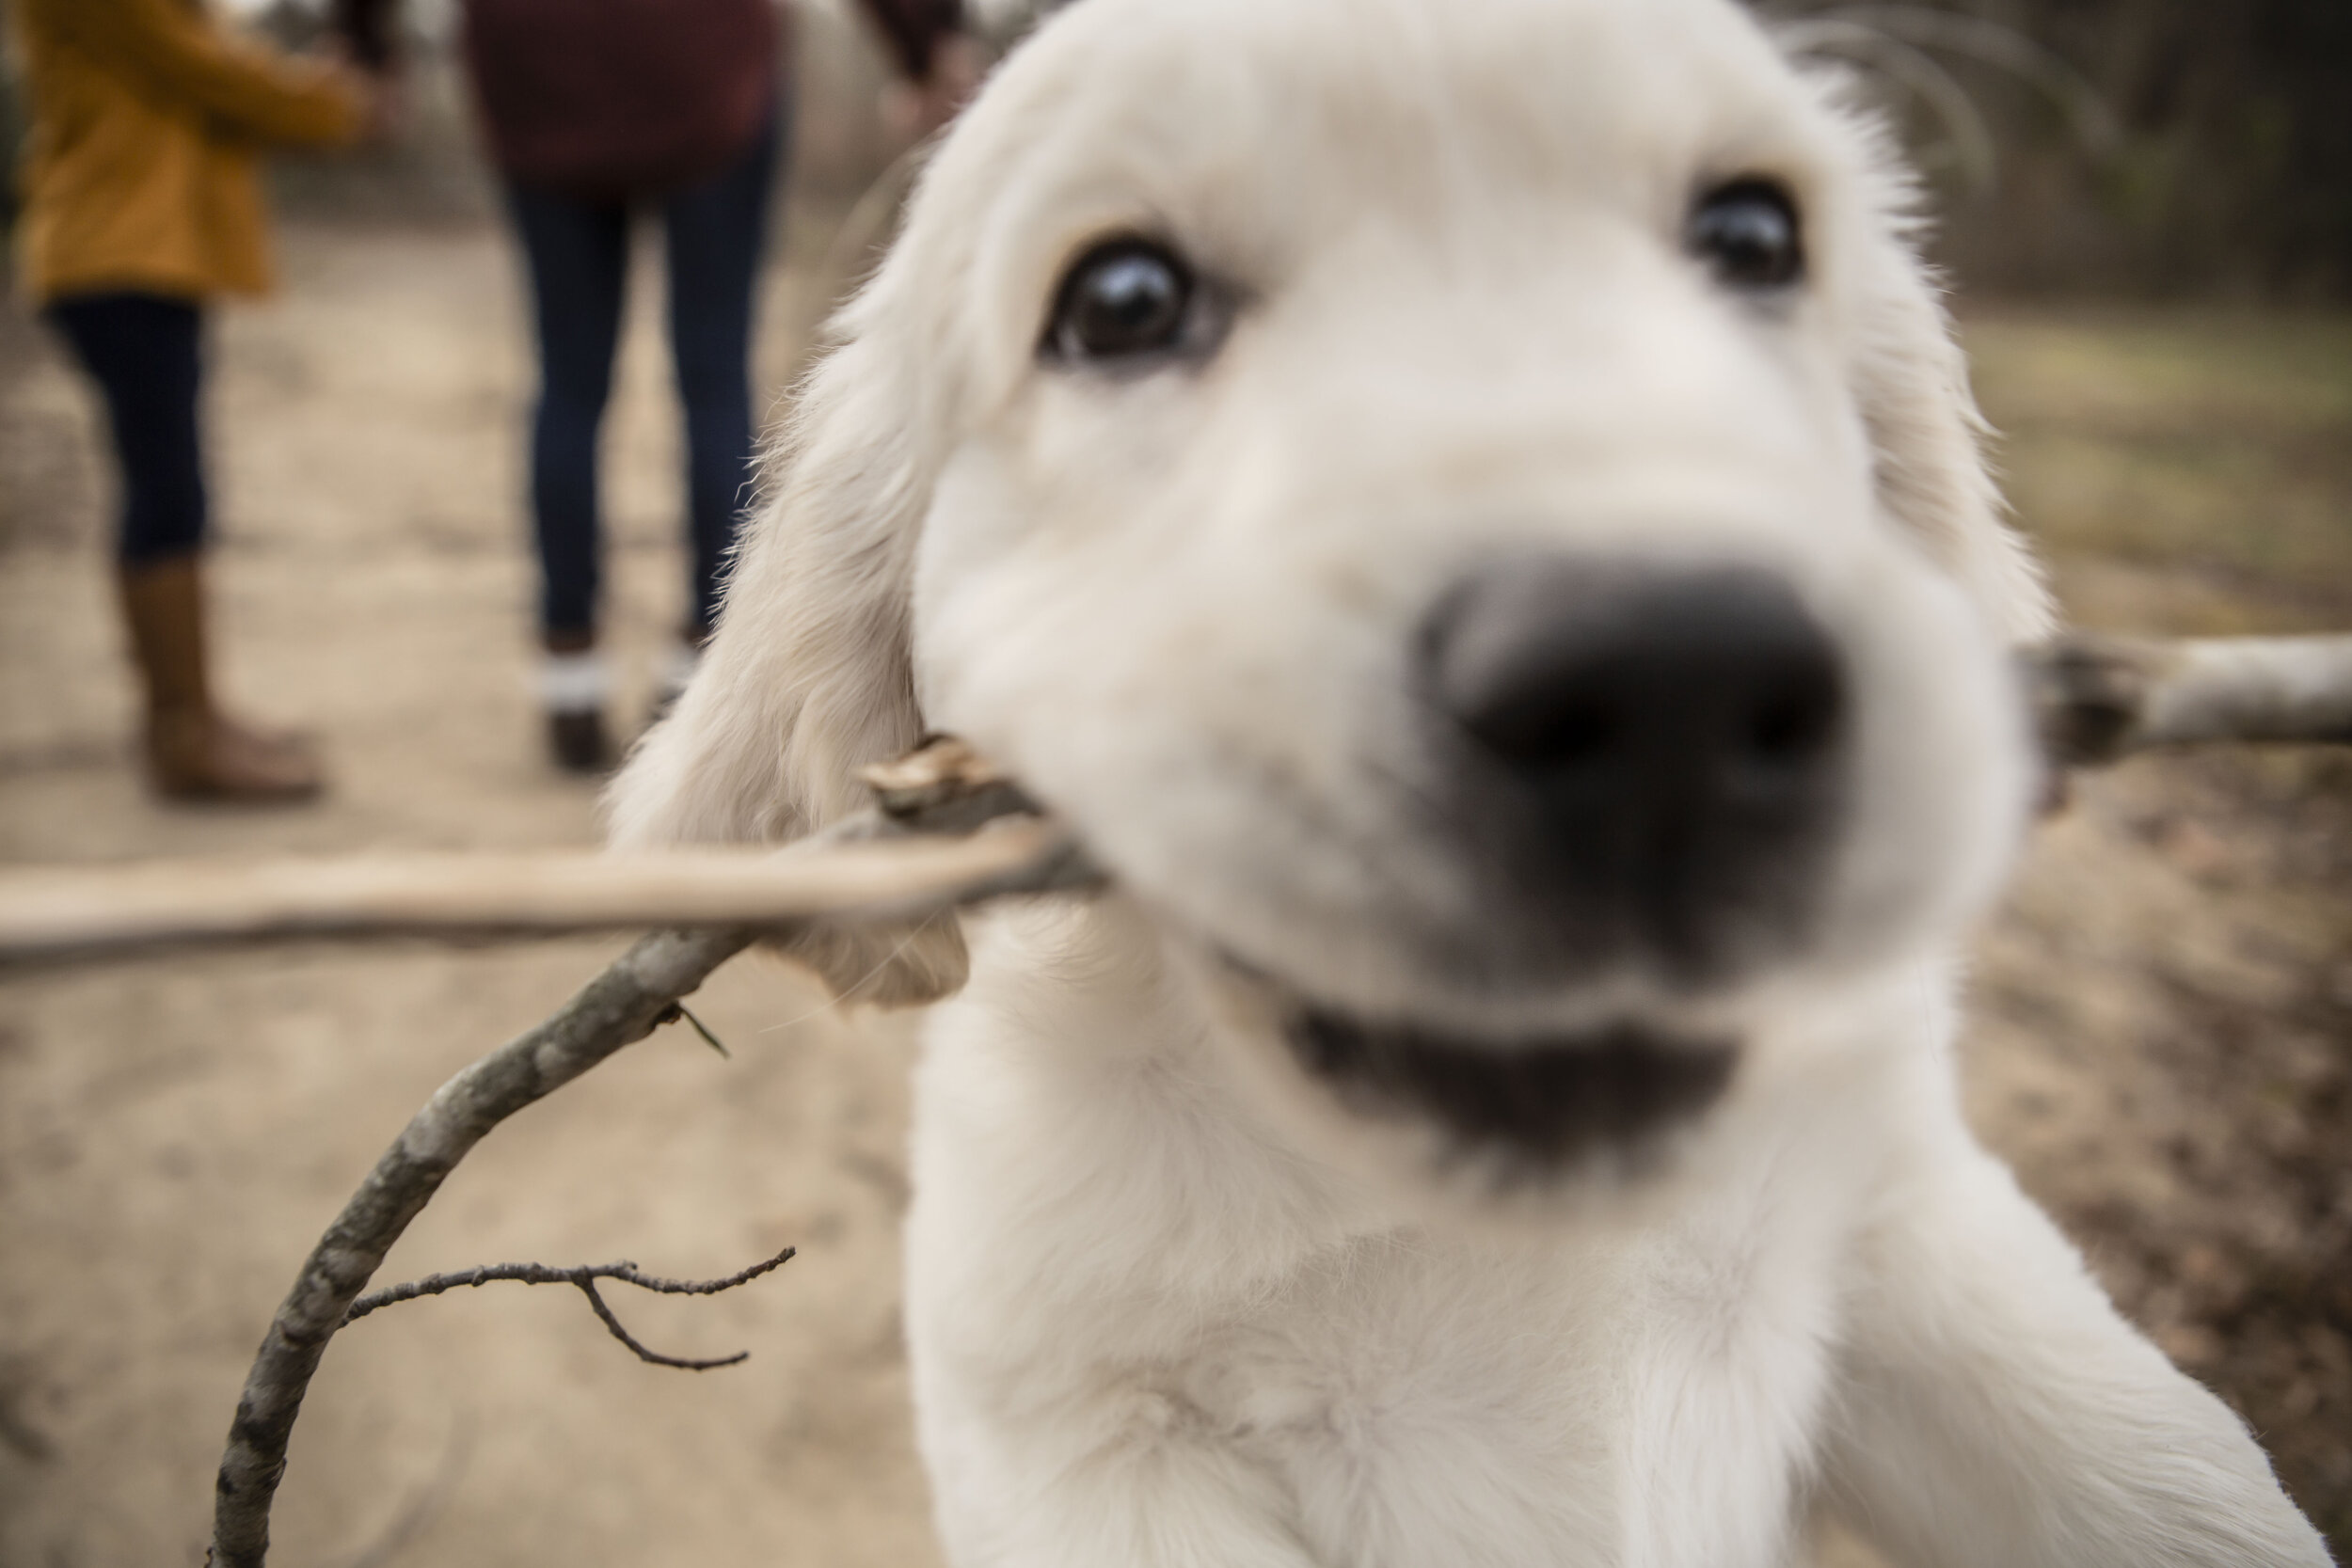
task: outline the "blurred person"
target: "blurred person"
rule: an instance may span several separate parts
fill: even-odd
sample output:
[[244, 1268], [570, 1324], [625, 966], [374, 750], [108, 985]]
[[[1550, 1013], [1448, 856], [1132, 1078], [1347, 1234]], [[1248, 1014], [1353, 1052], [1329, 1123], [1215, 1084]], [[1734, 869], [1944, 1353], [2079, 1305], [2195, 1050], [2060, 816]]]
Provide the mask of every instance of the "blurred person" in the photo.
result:
[[317, 794], [321, 768], [305, 740], [254, 727], [224, 713], [214, 695], [203, 572], [209, 516], [199, 417], [205, 306], [217, 295], [264, 293], [273, 281], [256, 153], [268, 146], [340, 147], [358, 141], [373, 120], [373, 93], [364, 79], [342, 65], [290, 56], [219, 26], [199, 0], [16, 0], [17, 32], [31, 109], [23, 164], [18, 250], [20, 283], [95, 384], [106, 411], [122, 490], [116, 551], [119, 600], [145, 700], [144, 760], [152, 786], [165, 797], [281, 802]]
[[[662, 675], [658, 709], [683, 685], [716, 616], [726, 561], [753, 480], [755, 443], [748, 376], [753, 312], [769, 203], [789, 118], [775, 0], [466, 0], [463, 41], [488, 146], [531, 282], [540, 379], [530, 440], [530, 498], [541, 577], [539, 690], [552, 759], [566, 771], [601, 773], [613, 758], [604, 716], [611, 678], [597, 652], [601, 544], [597, 447], [622, 323], [632, 217], [643, 211], [659, 214], [667, 261], [669, 341], [685, 420], [690, 583], [676, 646]], [[979, 74], [957, 0], [865, 0], [909, 83], [898, 113], [917, 135], [938, 128], [970, 92]], [[338, 21], [362, 62], [390, 68], [393, 0], [338, 0]]]

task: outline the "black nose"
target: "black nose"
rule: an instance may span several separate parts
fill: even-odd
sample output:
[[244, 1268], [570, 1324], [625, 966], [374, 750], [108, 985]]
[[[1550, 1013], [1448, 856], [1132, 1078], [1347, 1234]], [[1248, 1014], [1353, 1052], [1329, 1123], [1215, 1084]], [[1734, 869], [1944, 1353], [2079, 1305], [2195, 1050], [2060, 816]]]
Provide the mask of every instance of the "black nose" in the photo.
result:
[[1837, 649], [1779, 577], [1741, 565], [1680, 568], [1558, 557], [1497, 561], [1456, 584], [1431, 614], [1424, 648], [1434, 703], [1470, 743], [1456, 753], [1518, 842], [1496, 846], [1592, 913], [1632, 927], [1668, 958], [1701, 965], [1725, 946], [1731, 927], [1787, 913], [1836, 803], [1847, 709]]

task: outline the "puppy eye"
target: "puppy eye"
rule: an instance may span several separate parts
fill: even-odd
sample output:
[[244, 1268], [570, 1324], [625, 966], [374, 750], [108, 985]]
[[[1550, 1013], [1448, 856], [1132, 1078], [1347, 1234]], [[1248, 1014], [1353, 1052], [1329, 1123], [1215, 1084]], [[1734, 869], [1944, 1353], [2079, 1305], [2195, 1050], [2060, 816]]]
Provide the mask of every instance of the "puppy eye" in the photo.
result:
[[1736, 288], [1759, 291], [1782, 288], [1795, 281], [1804, 270], [1798, 211], [1781, 185], [1764, 179], [1745, 178], [1717, 187], [1701, 198], [1691, 214], [1684, 238], [1691, 254], [1708, 262], [1719, 281]]
[[1073, 362], [1112, 361], [1168, 352], [1184, 345], [1197, 285], [1188, 266], [1166, 246], [1145, 239], [1131, 237], [1105, 242], [1086, 252], [1070, 268], [1058, 288], [1042, 346], [1047, 355]]

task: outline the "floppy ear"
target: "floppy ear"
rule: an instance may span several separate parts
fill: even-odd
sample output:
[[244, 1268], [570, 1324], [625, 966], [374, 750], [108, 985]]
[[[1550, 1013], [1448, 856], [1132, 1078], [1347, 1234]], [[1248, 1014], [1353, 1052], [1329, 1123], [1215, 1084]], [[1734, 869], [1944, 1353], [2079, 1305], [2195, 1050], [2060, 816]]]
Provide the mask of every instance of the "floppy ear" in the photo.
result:
[[2011, 646], [2041, 641], [2055, 629], [2055, 610], [2027, 545], [2007, 521], [2007, 509], [1986, 464], [1983, 443], [1989, 432], [1970, 391], [1964, 357], [1954, 340], [1933, 273], [1916, 254], [1913, 191], [1882, 129], [1866, 121], [1858, 126], [1872, 166], [1866, 175], [1873, 218], [1861, 282], [1864, 298], [1851, 374], [1874, 451], [1880, 503], [1961, 581], [1998, 634]]
[[[843, 315], [846, 339], [803, 382], [794, 415], [770, 460], [767, 492], [739, 544], [722, 614], [697, 672], [668, 718], [640, 743], [606, 798], [612, 844], [624, 849], [689, 843], [785, 841], [804, 835], [869, 803], [855, 770], [912, 750], [924, 729], [911, 673], [910, 599], [915, 538], [936, 466], [926, 449], [924, 403], [882, 300], [886, 276]], [[967, 955], [951, 916], [921, 925], [827, 929], [783, 943], [844, 998], [903, 1006], [937, 999], [962, 984]]]

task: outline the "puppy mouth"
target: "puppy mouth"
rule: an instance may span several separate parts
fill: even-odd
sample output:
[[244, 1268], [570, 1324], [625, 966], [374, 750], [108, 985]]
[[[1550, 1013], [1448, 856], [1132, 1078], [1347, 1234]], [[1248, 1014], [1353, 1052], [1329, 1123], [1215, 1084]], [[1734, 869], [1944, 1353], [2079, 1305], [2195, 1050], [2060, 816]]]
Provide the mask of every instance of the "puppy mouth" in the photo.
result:
[[1680, 1036], [1632, 1021], [1573, 1033], [1498, 1038], [1462, 1037], [1409, 1022], [1365, 1022], [1322, 1006], [1302, 1006], [1289, 1014], [1284, 1037], [1300, 1065], [1357, 1112], [1387, 1119], [1416, 1117], [1437, 1122], [1466, 1152], [1501, 1154], [1516, 1165], [1553, 1171], [1593, 1154], [1634, 1152], [1675, 1126], [1692, 1119], [1722, 1097], [1732, 1080], [1739, 1049], [1728, 1040]]

